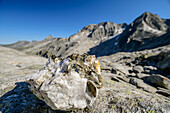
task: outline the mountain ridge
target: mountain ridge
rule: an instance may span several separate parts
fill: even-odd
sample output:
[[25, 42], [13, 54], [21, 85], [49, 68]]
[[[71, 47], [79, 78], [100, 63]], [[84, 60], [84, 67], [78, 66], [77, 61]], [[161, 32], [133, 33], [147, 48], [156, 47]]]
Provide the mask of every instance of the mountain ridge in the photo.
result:
[[[136, 51], [158, 47], [162, 45], [165, 45], [170, 44], [169, 31], [170, 26], [164, 21], [167, 21], [162, 19], [157, 15], [155, 15], [151, 13], [147, 12], [146, 12], [140, 16], [127, 26], [125, 30], [116, 38], [108, 40], [105, 42], [93, 48], [90, 49], [92, 50], [88, 53], [91, 54], [95, 54], [96, 56], [100, 56], [109, 55], [117, 52]], [[154, 27], [152, 24], [152, 23], [149, 18], [150, 18], [155, 21], [158, 21]], [[147, 24], [143, 21], [149, 21]], [[148, 25], [151, 24], [151, 27]], [[160, 25], [162, 25], [160, 28], [159, 27]], [[158, 28], [156, 28], [157, 26], [158, 26]], [[103, 51], [100, 50], [104, 49], [103, 50]]]
[[[91, 48], [103, 42], [111, 37], [112, 37], [123, 32], [123, 31], [127, 25], [128, 24], [122, 23], [123, 24], [118, 24], [110, 22], [102, 22], [98, 24], [96, 24], [88, 25], [84, 27], [76, 33], [73, 35], [67, 38], [55, 38], [51, 35], [43, 40], [41, 41], [34, 41], [30, 42], [25, 45], [18, 42], [12, 45], [5, 45], [8, 46], [8, 47], [20, 50], [28, 54], [41, 55], [39, 56], [47, 57], [52, 56], [50, 55], [54, 54], [61, 57], [61, 56], [65, 56], [69, 55], [74, 52], [82, 54], [88, 52], [90, 48]], [[81, 51], [78, 49], [81, 48]]]
[[128, 25], [126, 23], [118, 24], [110, 22], [102, 22], [98, 24], [94, 24], [88, 25], [84, 27], [76, 33], [67, 38], [55, 38], [51, 35], [41, 41], [23, 42], [24, 43], [18, 42], [17, 43], [10, 45], [4, 45], [15, 49], [17, 49], [29, 54], [39, 55], [45, 57], [49, 57], [53, 54], [57, 55], [58, 57], [71, 55], [69, 54], [74, 53], [78, 53], [80, 54], [87, 53], [98, 56], [101, 56], [113, 54], [117, 52], [126, 51], [136, 51], [158, 47], [164, 45], [170, 44], [169, 32], [170, 30], [170, 19], [163, 19], [156, 15], [149, 12], [145, 12], [134, 20], [133, 22]]

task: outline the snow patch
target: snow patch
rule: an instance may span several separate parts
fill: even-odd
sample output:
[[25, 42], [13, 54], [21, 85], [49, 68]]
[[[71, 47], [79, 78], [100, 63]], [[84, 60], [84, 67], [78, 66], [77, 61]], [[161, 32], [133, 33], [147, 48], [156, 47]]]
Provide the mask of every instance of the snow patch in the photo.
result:
[[108, 38], [106, 37], [102, 37], [102, 40]]
[[162, 33], [162, 31], [155, 29], [151, 27], [146, 24], [144, 24], [144, 31], [151, 31], [153, 33], [158, 34]]
[[103, 28], [105, 26], [100, 26], [97, 28]]

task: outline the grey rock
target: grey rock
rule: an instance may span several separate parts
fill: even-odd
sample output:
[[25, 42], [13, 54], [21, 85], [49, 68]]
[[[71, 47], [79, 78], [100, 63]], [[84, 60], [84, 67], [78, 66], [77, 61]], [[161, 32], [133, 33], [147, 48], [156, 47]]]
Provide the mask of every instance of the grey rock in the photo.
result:
[[144, 78], [144, 81], [151, 83], [157, 86], [163, 87], [169, 89], [170, 89], [170, 80], [167, 78], [161, 75], [157, 74], [156, 75], [148, 76]]
[[170, 97], [170, 90], [164, 88], [158, 87], [158, 89], [156, 93], [162, 94], [163, 95], [167, 97]]
[[135, 73], [140, 73], [144, 71], [142, 66], [135, 66], [134, 65], [133, 70]]
[[124, 81], [125, 82], [129, 83], [130, 81], [130, 79], [124, 76], [117, 76], [117, 78]]
[[[97, 29], [94, 29], [94, 30], [91, 35], [92, 38], [95, 38], [102, 39], [103, 37], [114, 36], [123, 32], [123, 31], [122, 26], [121, 26], [115, 23], [108, 22], [104, 22], [99, 24]], [[125, 24], [125, 26], [123, 26], [124, 27], [128, 26]]]
[[118, 82], [120, 82], [120, 80], [115, 76], [113, 76], [112, 75], [111, 80]]
[[138, 73], [135, 73], [131, 71], [133, 70], [128, 70], [131, 72], [129, 76], [136, 77]]
[[137, 72], [136, 77], [142, 79], [148, 76], [151, 76], [149, 74], [139, 73], [138, 74]]
[[170, 49], [164, 52], [161, 52], [158, 56], [162, 57], [161, 58], [157, 65], [158, 67], [159, 68], [165, 72], [165, 73], [170, 74]]
[[143, 73], [152, 74], [156, 74], [158, 69], [156, 68], [158, 67], [148, 66], [144, 66], [144, 70]]
[[29, 88], [37, 97], [46, 102], [46, 104], [50, 106], [52, 109], [57, 110], [68, 110], [85, 108], [86, 107], [93, 104], [95, 100], [98, 96], [99, 88], [101, 88], [102, 84], [102, 79], [99, 61], [97, 60], [96, 60], [95, 56], [91, 56], [86, 54], [81, 55], [77, 54], [71, 54], [73, 55], [66, 57], [68, 58], [61, 59], [63, 58], [57, 58], [56, 56], [52, 56], [52, 57], [46, 65], [46, 66], [29, 77], [27, 82], [29, 83]]
[[150, 70], [154, 71], [157, 70], [157, 67], [149, 66], [144, 66], [144, 70]]
[[54, 37], [52, 35], [50, 35], [43, 40], [41, 41], [44, 42], [50, 41], [54, 40]]
[[155, 93], [157, 90], [157, 89], [143, 82], [144, 81], [136, 78], [130, 78], [130, 83], [138, 87], [138, 88], [142, 88], [142, 89], [151, 93]]

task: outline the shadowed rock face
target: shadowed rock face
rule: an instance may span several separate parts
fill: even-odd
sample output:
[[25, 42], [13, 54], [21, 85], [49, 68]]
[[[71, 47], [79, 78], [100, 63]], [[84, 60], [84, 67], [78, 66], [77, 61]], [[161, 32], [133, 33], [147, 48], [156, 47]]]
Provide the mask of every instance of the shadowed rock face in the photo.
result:
[[77, 54], [73, 54], [64, 59], [58, 58], [54, 56], [50, 59], [46, 66], [29, 77], [28, 81], [30, 90], [38, 97], [42, 100], [53, 109], [56, 110], [67, 110], [84, 108], [89, 105], [92, 105], [98, 95], [99, 89], [102, 85], [102, 79], [99, 61], [93, 56], [92, 56], [85, 54], [81, 55]]

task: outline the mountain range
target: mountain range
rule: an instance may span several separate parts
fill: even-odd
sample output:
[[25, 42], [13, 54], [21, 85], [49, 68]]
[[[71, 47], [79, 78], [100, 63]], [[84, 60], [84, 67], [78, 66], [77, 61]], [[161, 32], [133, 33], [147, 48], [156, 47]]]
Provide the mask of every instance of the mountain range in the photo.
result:
[[77, 53], [82, 54], [87, 52], [92, 55], [100, 56], [104, 56], [114, 54], [112, 53], [120, 52], [137, 51], [141, 50], [154, 48], [165, 45], [170, 44], [170, 20], [168, 19], [163, 19], [156, 15], [149, 12], [145, 12], [131, 23], [128, 25], [125, 23], [119, 24], [108, 22], [104, 22], [97, 24], [88, 25], [83, 28], [77, 33], [67, 38], [55, 38], [51, 35], [48, 36], [48, 37], [41, 41], [34, 41], [30, 42], [26, 41], [20, 41], [13, 44], [5, 45], [4, 46], [20, 50], [28, 54], [39, 55], [47, 58], [54, 54], [59, 57], [67, 56], [73, 53]]
[[[31, 113], [38, 112], [49, 113], [68, 112], [66, 111], [55, 111], [29, 91], [27, 83], [25, 82], [28, 76], [38, 69], [43, 70], [42, 66], [47, 62], [47, 58], [63, 57], [61, 59], [70, 55], [74, 56], [74, 53], [82, 54], [87, 53], [91, 55], [95, 55], [100, 62], [101, 72], [103, 79], [103, 86], [99, 92], [99, 96], [96, 100], [93, 105], [86, 108], [69, 112], [85, 113], [89, 112], [130, 113], [144, 113], [148, 112], [153, 113], [168, 113], [170, 110], [170, 40], [170, 19], [162, 19], [157, 15], [149, 12], [145, 12], [128, 25], [125, 23], [118, 24], [110, 22], [103, 22], [96, 24], [87, 25], [72, 36], [65, 38], [60, 37], [56, 38], [51, 35], [41, 41], [19, 41], [13, 44], [3, 45], [0, 46], [0, 70], [1, 68], [0, 77], [0, 97], [0, 111], [5, 112], [27, 112]], [[49, 79], [48, 77], [42, 79]]]

